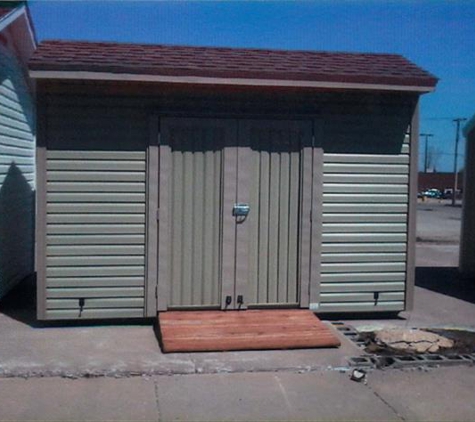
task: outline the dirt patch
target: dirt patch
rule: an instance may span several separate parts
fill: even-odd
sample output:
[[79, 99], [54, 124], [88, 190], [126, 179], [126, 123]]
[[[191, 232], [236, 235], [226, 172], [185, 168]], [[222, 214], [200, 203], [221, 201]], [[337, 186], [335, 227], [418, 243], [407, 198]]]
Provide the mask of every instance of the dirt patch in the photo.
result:
[[[447, 329], [425, 329], [421, 330], [424, 331], [440, 335], [453, 341], [453, 347], [440, 347], [437, 352], [437, 354], [445, 355], [464, 354], [475, 353], [475, 332], [461, 330]], [[376, 354], [381, 356], [402, 355], [416, 355], [420, 353], [410, 349], [402, 350], [384, 344], [380, 344], [376, 339], [376, 332], [360, 332], [357, 341], [364, 341], [365, 345], [365, 352], [371, 354]]]

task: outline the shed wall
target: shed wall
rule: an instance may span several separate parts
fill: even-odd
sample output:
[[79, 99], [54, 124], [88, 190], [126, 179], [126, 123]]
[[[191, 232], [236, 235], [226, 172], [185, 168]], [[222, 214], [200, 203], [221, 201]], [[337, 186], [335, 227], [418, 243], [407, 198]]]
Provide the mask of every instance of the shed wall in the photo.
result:
[[34, 223], [35, 207], [34, 200], [35, 178], [35, 136], [34, 107], [32, 99], [22, 68], [16, 58], [5, 49], [0, 47], [0, 298], [6, 294], [16, 283], [32, 273], [34, 269]]
[[[113, 99], [108, 95], [70, 95], [65, 92], [46, 97], [45, 131], [47, 190], [46, 274], [44, 280], [46, 310], [43, 317], [51, 319], [145, 316], [144, 301], [149, 303], [154, 287], [146, 286], [146, 190], [157, 186], [147, 186], [147, 150], [150, 138], [148, 123], [150, 116], [168, 116], [290, 118], [318, 119], [324, 127], [316, 134], [315, 147], [324, 149], [323, 182], [323, 202], [320, 209], [323, 232], [320, 294], [311, 301], [318, 301], [319, 311], [402, 311], [407, 301], [404, 293], [406, 286], [408, 241], [409, 144], [405, 135], [414, 110], [415, 98], [409, 97], [322, 94], [311, 97], [281, 98], [233, 95], [229, 98], [207, 94], [203, 96], [119, 96]], [[84, 309], [80, 310], [79, 299], [84, 299]]]
[[399, 311], [404, 309], [406, 272], [409, 189], [409, 138], [407, 136], [399, 154], [340, 154], [324, 153], [324, 159], [322, 260], [321, 291], [319, 308], [322, 312], [377, 311]]
[[146, 145], [148, 138], [148, 125], [146, 116], [133, 110], [68, 107], [59, 107], [53, 102], [47, 106], [46, 198], [46, 299], [45, 318], [51, 319], [143, 317], [145, 296], [146, 193]]

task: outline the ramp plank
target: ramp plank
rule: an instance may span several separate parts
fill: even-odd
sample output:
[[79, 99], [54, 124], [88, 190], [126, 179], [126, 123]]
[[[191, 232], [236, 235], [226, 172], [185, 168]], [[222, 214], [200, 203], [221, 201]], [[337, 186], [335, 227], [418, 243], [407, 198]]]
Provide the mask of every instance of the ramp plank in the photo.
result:
[[247, 310], [243, 311], [172, 311], [159, 313], [158, 318], [163, 352], [190, 352], [280, 349], [334, 347], [340, 346], [340, 341], [332, 329], [323, 323], [310, 310]]

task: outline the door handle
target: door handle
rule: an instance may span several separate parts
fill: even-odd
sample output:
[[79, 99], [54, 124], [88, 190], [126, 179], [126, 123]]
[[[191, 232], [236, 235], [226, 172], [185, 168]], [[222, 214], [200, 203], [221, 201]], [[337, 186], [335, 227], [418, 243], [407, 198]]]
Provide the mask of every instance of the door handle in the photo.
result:
[[233, 213], [233, 216], [238, 217], [240, 216], [245, 217], [249, 214], [250, 210], [250, 208], [249, 204], [243, 203], [236, 203], [234, 205], [232, 213]]

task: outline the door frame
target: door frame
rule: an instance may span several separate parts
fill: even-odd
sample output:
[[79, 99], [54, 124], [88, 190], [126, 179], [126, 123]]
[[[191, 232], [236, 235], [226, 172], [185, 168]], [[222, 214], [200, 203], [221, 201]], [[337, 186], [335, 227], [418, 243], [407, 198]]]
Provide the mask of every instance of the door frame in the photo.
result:
[[[235, 251], [239, 246], [239, 235], [236, 240], [235, 218], [224, 209], [226, 203], [234, 203], [237, 198], [238, 165], [246, 166], [247, 153], [238, 154], [237, 139], [238, 121], [254, 120], [273, 121], [272, 117], [263, 119], [208, 118], [164, 117], [156, 115], [150, 117], [149, 144], [147, 155], [147, 185], [146, 274], [146, 302], [145, 316], [154, 317], [157, 311], [168, 311], [169, 282], [169, 270], [166, 260], [159, 261], [160, 250], [167, 249], [169, 222], [168, 207], [162, 204], [168, 204], [168, 189], [159, 189], [168, 183], [171, 166], [171, 146], [161, 143], [161, 130], [165, 127], [164, 122], [176, 120], [221, 121], [227, 126], [234, 125], [235, 131], [228, 128], [231, 135], [226, 141], [223, 153], [223, 170], [222, 179], [223, 193], [221, 283], [221, 309], [225, 309], [225, 297], [230, 294], [235, 302], [235, 284], [231, 276], [237, 271], [244, 271], [244, 268], [236, 268]], [[322, 138], [323, 132], [323, 120], [301, 119], [275, 119], [276, 122], [285, 120], [299, 124], [303, 121], [311, 122], [310, 142], [302, 146], [302, 156], [300, 232], [300, 247], [298, 287], [299, 291], [299, 307], [308, 308], [311, 303], [318, 303], [320, 294], [321, 244], [322, 236], [323, 170], [323, 149], [317, 146]], [[236, 189], [226, 189], [227, 185], [232, 186], [231, 179]]]

